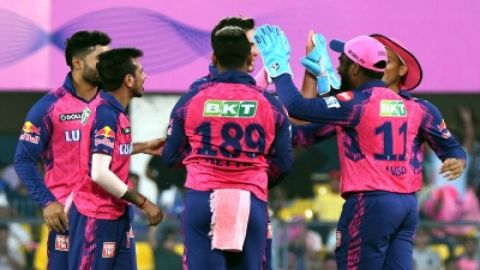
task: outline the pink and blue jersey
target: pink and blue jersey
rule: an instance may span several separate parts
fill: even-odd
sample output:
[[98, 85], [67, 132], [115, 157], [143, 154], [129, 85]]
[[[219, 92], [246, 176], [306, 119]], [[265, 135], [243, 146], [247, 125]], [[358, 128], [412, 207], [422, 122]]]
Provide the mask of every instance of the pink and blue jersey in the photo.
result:
[[86, 135], [81, 144], [81, 154], [84, 165], [82, 173], [83, 180], [79, 186], [75, 189], [73, 200], [76, 207], [81, 214], [91, 218], [113, 220], [119, 218], [124, 214], [127, 204], [126, 202], [111, 195], [91, 179], [91, 158], [93, 154], [98, 153], [109, 155], [112, 157], [110, 168], [121, 180], [128, 184], [128, 175], [130, 163], [130, 159], [133, 147], [132, 143], [130, 122], [123, 106], [111, 95], [107, 93], [102, 93], [103, 102], [97, 108], [93, 113], [90, 120], [86, 124], [85, 129]]
[[194, 190], [205, 191], [221, 188], [235, 188], [249, 191], [262, 201], [267, 201], [267, 187], [281, 178], [289, 171], [292, 161], [292, 157], [288, 119], [280, 103], [272, 96], [256, 87], [254, 79], [247, 74], [235, 71], [228, 71], [219, 74], [215, 74], [203, 83], [194, 84], [192, 89], [179, 100], [172, 112], [169, 125], [167, 141], [163, 153], [164, 162], [170, 166], [183, 162], [187, 169], [186, 187]]
[[[82, 130], [91, 113], [101, 101], [100, 93], [93, 100], [85, 101], [76, 95], [70, 73], [66, 78], [63, 86], [51, 91], [34, 104], [27, 115], [17, 147], [15, 157], [15, 170], [36, 202], [43, 207], [47, 206], [50, 202], [57, 201], [64, 203], [76, 185], [81, 183], [80, 140], [84, 134]], [[41, 159], [44, 164], [45, 172], [44, 178], [36, 165]]]
[[330, 136], [337, 134], [340, 162], [342, 168], [341, 183], [341, 191], [343, 195], [350, 193], [366, 191], [383, 191], [399, 193], [410, 193], [418, 191], [422, 185], [423, 146], [426, 141], [441, 159], [452, 158], [466, 159], [466, 154], [458, 141], [450, 134], [438, 109], [427, 101], [411, 97], [407, 92], [396, 93], [386, 87], [382, 81], [374, 81], [363, 85], [353, 91], [343, 92], [331, 97], [312, 99], [304, 99], [299, 93], [288, 75], [282, 75], [275, 79], [278, 96], [289, 112], [292, 117], [313, 122], [324, 126], [321, 135]]

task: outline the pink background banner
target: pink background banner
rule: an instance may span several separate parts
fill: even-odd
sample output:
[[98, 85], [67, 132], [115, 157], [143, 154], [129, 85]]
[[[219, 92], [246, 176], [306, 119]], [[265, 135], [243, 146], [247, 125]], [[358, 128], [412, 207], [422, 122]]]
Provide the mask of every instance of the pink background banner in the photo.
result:
[[[292, 66], [298, 86], [303, 76], [303, 70], [299, 62], [304, 53], [307, 33], [310, 29], [323, 33], [327, 40], [338, 38], [346, 40], [360, 34], [378, 33], [397, 38], [417, 56], [424, 70], [423, 80], [416, 92], [443, 93], [469, 93], [480, 92], [480, 54], [476, 53], [480, 42], [480, 0], [465, 0], [460, 2], [427, 0], [423, 1], [410, 0], [398, 1], [365, 0], [361, 1], [350, 0], [338, 1], [331, 0], [261, 1], [248, 0], [236, 1], [215, 0], [205, 1], [110, 0], [56, 1], [23, 0], [0, 3], [0, 32], [3, 42], [0, 48], [0, 91], [44, 91], [61, 84], [68, 69], [63, 56], [63, 44], [66, 37], [81, 29], [106, 31], [112, 38], [112, 47], [135, 46], [145, 51], [143, 61], [148, 77], [145, 87], [148, 92], [184, 92], [193, 81], [207, 73], [210, 60], [210, 30], [224, 16], [241, 15], [255, 18], [258, 25], [266, 23], [279, 25], [286, 33], [292, 46]], [[337, 65], [337, 54], [330, 52], [331, 57]], [[261, 63], [260, 58], [257, 64], [258, 69]]]

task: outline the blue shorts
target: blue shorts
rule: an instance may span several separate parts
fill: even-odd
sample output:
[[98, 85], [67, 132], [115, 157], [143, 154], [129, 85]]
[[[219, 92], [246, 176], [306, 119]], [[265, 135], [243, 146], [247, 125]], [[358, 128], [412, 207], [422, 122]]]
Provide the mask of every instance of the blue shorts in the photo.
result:
[[266, 202], [262, 201], [251, 195], [251, 206], [246, 238], [242, 252], [230, 252], [211, 249], [211, 239], [208, 235], [210, 230], [211, 218], [210, 205], [209, 201], [211, 192], [207, 191], [198, 191], [187, 189], [186, 193], [185, 202], [184, 223], [185, 245], [186, 251], [184, 260], [189, 270], [205, 269], [214, 270], [231, 270], [235, 269], [242, 270], [261, 270], [263, 267], [266, 246], [267, 226], [267, 219], [268, 219]]
[[73, 203], [69, 213], [70, 231], [70, 242], [68, 268], [70, 270], [88, 269], [103, 270], [114, 270], [112, 269], [132, 270], [136, 270], [136, 261], [132, 249], [134, 245], [129, 213], [132, 209], [127, 209], [123, 215], [116, 220], [109, 220], [90, 218], [79, 213]]
[[47, 250], [48, 264], [47, 269], [52, 270], [63, 270], [67, 269], [68, 261], [69, 239], [69, 233], [68, 231], [60, 233], [54, 231], [50, 231], [48, 235], [47, 246]]
[[351, 269], [365, 270], [392, 269], [413, 270], [413, 243], [415, 232], [418, 222], [418, 206], [415, 194], [402, 194], [377, 191], [373, 192], [357, 193], [348, 196], [344, 204], [337, 230], [337, 247], [335, 252], [338, 270]]

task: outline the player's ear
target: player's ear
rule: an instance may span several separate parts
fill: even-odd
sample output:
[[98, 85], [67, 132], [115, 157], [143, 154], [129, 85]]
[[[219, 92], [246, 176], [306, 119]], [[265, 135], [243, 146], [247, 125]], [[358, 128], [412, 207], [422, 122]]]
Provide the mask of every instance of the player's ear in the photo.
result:
[[253, 55], [251, 54], [249, 54], [246, 59], [246, 63], [245, 63], [247, 68], [251, 66], [252, 66], [253, 62]]
[[399, 76], [401, 76], [401, 77], [407, 74], [408, 70], [408, 67], [404, 65], [401, 65], [399, 69]]
[[360, 66], [356, 63], [352, 63], [350, 67], [352, 71], [352, 74], [356, 76], [360, 73]]
[[215, 54], [212, 53], [211, 58], [212, 62], [216, 67], [217, 63], [217, 60]]
[[80, 58], [78, 57], [72, 57], [72, 70], [78, 69], [82, 69], [82, 66], [83, 64]]
[[135, 79], [133, 75], [129, 74], [127, 74], [126, 76], [125, 74], [124, 81], [125, 85], [129, 88], [130, 88], [134, 86], [134, 81]]

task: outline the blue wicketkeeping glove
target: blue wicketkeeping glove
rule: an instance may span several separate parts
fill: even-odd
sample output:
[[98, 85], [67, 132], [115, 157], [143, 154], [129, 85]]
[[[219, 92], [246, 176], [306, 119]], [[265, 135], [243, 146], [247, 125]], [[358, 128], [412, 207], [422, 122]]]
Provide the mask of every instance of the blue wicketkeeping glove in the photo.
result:
[[328, 55], [325, 37], [319, 33], [315, 33], [312, 38], [314, 45], [313, 49], [307, 56], [303, 58], [301, 62], [304, 67], [312, 74], [317, 77], [317, 90], [320, 96], [329, 92], [331, 88], [339, 89], [341, 83], [338, 75], [332, 65], [329, 55]]
[[274, 78], [282, 74], [289, 73], [287, 74], [293, 75], [289, 64], [290, 54], [290, 45], [283, 31], [278, 26], [264, 25], [258, 28], [257, 27], [254, 37], [255, 42], [263, 59], [264, 65], [267, 72], [270, 77]]

